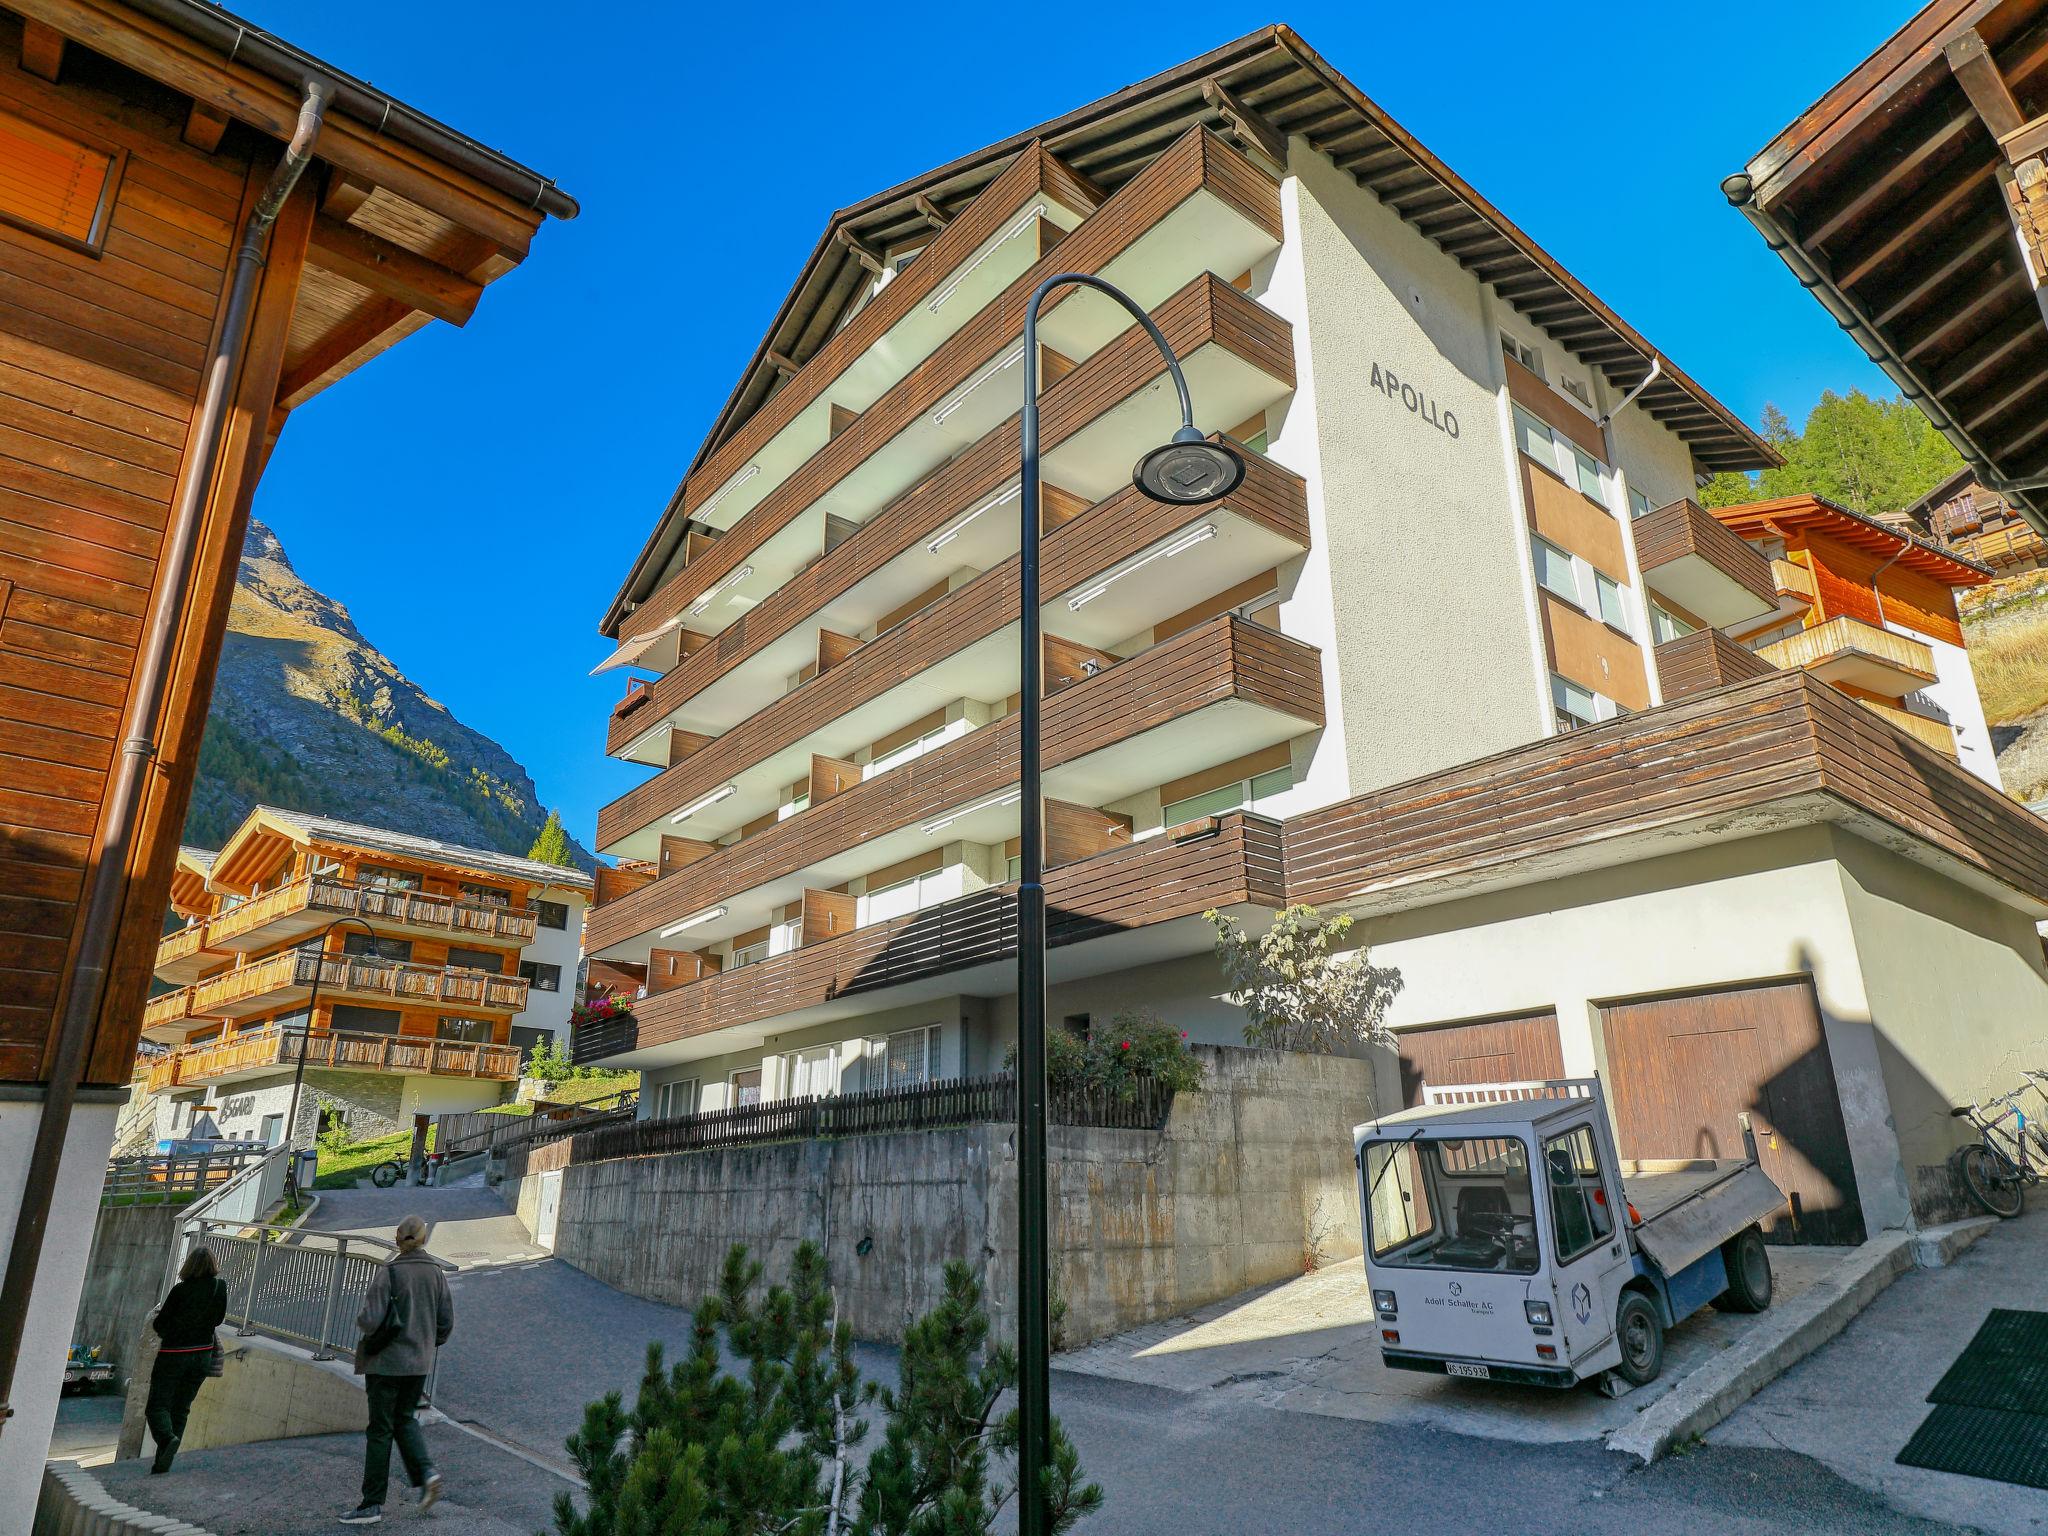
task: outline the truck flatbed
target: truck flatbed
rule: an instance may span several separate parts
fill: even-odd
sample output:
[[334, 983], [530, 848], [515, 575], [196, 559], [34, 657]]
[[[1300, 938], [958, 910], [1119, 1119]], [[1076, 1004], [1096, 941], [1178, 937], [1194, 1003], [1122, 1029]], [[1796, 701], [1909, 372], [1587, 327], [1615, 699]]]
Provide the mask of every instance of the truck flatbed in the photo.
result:
[[1673, 1275], [1723, 1243], [1728, 1233], [1758, 1221], [1783, 1206], [1783, 1195], [1753, 1160], [1745, 1159], [1701, 1160], [1678, 1162], [1623, 1162], [1620, 1166], [1621, 1182], [1630, 1207], [1631, 1229], [1636, 1243], [1666, 1275]]

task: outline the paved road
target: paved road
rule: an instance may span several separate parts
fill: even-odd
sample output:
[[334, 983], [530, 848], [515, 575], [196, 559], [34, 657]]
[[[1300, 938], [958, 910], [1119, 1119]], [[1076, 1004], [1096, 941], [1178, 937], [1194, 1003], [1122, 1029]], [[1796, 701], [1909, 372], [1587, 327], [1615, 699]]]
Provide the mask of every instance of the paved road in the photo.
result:
[[[1801, 1456], [1773, 1448], [1706, 1446], [1645, 1472], [1593, 1445], [1526, 1445], [1460, 1436], [1437, 1427], [1370, 1423], [1276, 1409], [1240, 1393], [1186, 1393], [1060, 1370], [1055, 1376], [1055, 1407], [1111, 1501], [1097, 1529], [1123, 1536], [1321, 1536], [1405, 1523], [1421, 1529], [1520, 1532], [1910, 1532], [1952, 1529], [1897, 1513], [1878, 1497]], [[388, 1232], [414, 1207], [437, 1223], [431, 1249], [457, 1262], [458, 1332], [444, 1359], [440, 1397], [443, 1409], [557, 1463], [585, 1402], [610, 1388], [631, 1392], [649, 1338], [680, 1349], [689, 1337], [685, 1313], [622, 1295], [533, 1249], [525, 1233], [490, 1191], [461, 1186], [441, 1191], [338, 1191], [317, 1213], [320, 1226]], [[548, 1474], [478, 1449], [463, 1474], [488, 1478], [523, 1508], [545, 1507]], [[863, 1363], [885, 1379], [893, 1377], [893, 1355], [864, 1349]]]

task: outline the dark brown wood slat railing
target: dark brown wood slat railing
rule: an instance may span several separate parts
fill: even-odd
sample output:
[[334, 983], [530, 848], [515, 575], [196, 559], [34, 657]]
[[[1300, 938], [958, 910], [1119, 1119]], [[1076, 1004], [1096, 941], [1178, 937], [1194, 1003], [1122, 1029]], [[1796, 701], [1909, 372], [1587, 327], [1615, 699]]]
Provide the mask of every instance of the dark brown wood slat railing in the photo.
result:
[[1690, 499], [1669, 504], [1636, 519], [1632, 526], [1638, 561], [1648, 585], [1657, 587], [1656, 569], [1689, 555], [1697, 555], [1752, 592], [1766, 607], [1776, 602], [1776, 589], [1767, 556]]
[[1658, 645], [1655, 649], [1657, 671], [1665, 702], [1671, 703], [1739, 681], [1768, 674], [1776, 670], [1772, 664], [1714, 629], [1703, 629]]

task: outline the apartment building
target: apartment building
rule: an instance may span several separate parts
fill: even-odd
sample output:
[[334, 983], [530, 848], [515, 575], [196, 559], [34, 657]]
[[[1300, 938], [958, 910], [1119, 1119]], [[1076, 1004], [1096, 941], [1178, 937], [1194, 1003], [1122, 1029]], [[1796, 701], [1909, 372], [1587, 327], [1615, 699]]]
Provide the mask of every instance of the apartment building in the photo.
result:
[[250, 505], [264, 466], [297, 409], [430, 321], [465, 324], [489, 286], [523, 262], [542, 223], [578, 210], [548, 179], [256, 26], [202, 0], [6, 0], [0, 7], [0, 383], [8, 403], [0, 507], [0, 1088], [0, 1219], [48, 1240], [15, 1244], [0, 1301], [0, 1504], [22, 1510], [34, 1503], [91, 1224], [42, 1217], [93, 1203], [130, 1069]]
[[578, 1059], [642, 1069], [649, 1115], [996, 1070], [1014, 1030], [1017, 389], [1022, 296], [1062, 268], [1100, 273], [1146, 305], [1186, 370], [1198, 425], [1244, 453], [1244, 484], [1208, 506], [1165, 508], [1130, 488], [1130, 463], [1178, 422], [1153, 344], [1096, 295], [1071, 291], [1047, 312], [1041, 373], [1050, 1017], [1082, 1029], [1128, 1005], [1155, 1006], [1198, 1039], [1239, 1040], [1203, 912], [1259, 917], [1292, 899], [1358, 915], [1378, 961], [1400, 966], [1401, 1079], [1387, 1086], [1607, 1070], [1630, 1156], [1688, 1156], [1731, 1137], [1738, 1109], [1784, 1127], [1771, 1152], [1800, 1200], [1784, 1231], [1839, 1241], [1937, 1207], [1952, 1133], [1943, 1101], [1978, 1070], [1978, 1045], [2048, 1032], [2038, 917], [2048, 910], [2048, 832], [1977, 780], [1815, 678], [1779, 670], [1728, 636], [1779, 612], [1770, 558], [1689, 499], [1705, 475], [1773, 463], [1770, 448], [1285, 27], [1267, 29], [837, 214], [603, 620], [625, 680], [606, 748], [651, 773], [599, 816], [598, 850], [627, 862], [602, 876], [587, 938], [594, 965], [642, 992], [632, 1017], [579, 1035]]
[[137, 1061], [154, 1106], [154, 1140], [180, 1136], [205, 1112], [227, 1137], [283, 1143], [297, 1062], [306, 1060], [298, 1136], [339, 1128], [359, 1137], [409, 1128], [415, 1115], [475, 1110], [502, 1102], [516, 1085], [524, 1057], [539, 1043], [565, 1036], [590, 877], [576, 870], [327, 818], [258, 806], [217, 852], [181, 848], [170, 894], [176, 926], [159, 942], [154, 975], [169, 986], [143, 1008], [143, 1039], [170, 1049]]
[[1794, 496], [1715, 510], [1715, 517], [1769, 558], [1778, 605], [1769, 615], [1732, 627], [1731, 634], [1777, 668], [1806, 670], [1860, 701], [1898, 728], [1951, 757], [1994, 788], [2003, 787], [1958, 614], [1956, 593], [1992, 582], [1991, 570], [1891, 522], [1866, 517], [1817, 496]]

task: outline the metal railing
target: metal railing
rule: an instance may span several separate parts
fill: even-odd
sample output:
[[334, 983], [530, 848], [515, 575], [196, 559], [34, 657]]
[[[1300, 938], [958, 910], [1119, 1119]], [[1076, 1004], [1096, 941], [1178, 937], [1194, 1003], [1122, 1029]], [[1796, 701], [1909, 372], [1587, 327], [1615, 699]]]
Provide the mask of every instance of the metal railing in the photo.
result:
[[180, 1154], [155, 1154], [110, 1159], [102, 1192], [102, 1203], [137, 1204], [146, 1201], [167, 1203], [197, 1198], [232, 1180], [237, 1174], [267, 1156], [270, 1149], [254, 1143], [246, 1150], [225, 1150]]
[[247, 1227], [235, 1221], [202, 1219], [186, 1228], [188, 1241], [210, 1246], [229, 1294], [227, 1321], [243, 1335], [259, 1334], [309, 1348], [317, 1359], [352, 1352], [359, 1336], [357, 1321], [375, 1273], [398, 1251], [390, 1241], [361, 1234], [312, 1232], [273, 1226]]

